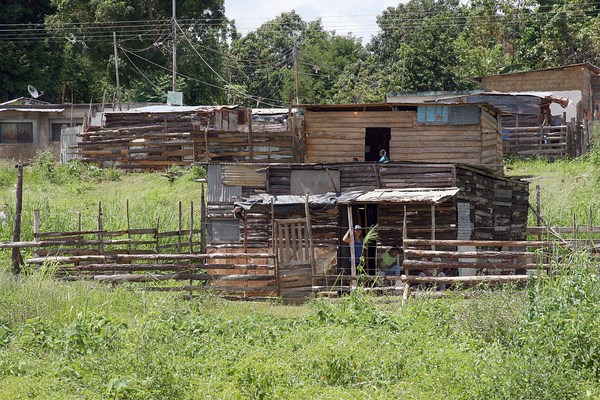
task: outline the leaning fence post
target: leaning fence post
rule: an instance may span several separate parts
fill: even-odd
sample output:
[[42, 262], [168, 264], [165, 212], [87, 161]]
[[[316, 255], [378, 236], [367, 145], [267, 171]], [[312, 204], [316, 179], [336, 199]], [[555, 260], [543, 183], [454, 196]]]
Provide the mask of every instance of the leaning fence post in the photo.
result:
[[[20, 242], [21, 226], [22, 202], [23, 176], [23, 162], [20, 160], [17, 166], [18, 171], [17, 176], [16, 199], [16, 207], [14, 223], [13, 238], [13, 242]], [[12, 266], [14, 274], [20, 274], [21, 270], [21, 256], [20, 251], [18, 247], [13, 247], [12, 252]]]

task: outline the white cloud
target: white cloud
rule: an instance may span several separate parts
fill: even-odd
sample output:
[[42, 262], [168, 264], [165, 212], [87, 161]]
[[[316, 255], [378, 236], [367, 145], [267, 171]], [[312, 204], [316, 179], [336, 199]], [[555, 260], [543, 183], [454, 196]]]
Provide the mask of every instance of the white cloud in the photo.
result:
[[347, 0], [343, 1], [309, 0], [258, 0], [251, 2], [244, 0], [225, 0], [225, 10], [228, 17], [236, 20], [236, 25], [241, 34], [245, 34], [254, 30], [267, 20], [272, 19], [283, 12], [295, 10], [304, 20], [308, 21], [320, 18], [326, 30], [332, 30], [339, 34], [351, 33], [356, 37], [362, 38], [365, 44], [377, 31], [376, 16], [381, 14], [387, 7], [399, 5], [399, 0]]

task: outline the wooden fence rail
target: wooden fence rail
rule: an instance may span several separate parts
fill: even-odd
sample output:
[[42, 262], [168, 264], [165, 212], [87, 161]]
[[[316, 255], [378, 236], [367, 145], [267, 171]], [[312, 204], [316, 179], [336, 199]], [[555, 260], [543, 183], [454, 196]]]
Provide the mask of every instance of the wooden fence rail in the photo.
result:
[[588, 150], [590, 143], [589, 133], [587, 131], [587, 124], [580, 125], [572, 121], [566, 124], [558, 126], [550, 126], [546, 125], [523, 127], [504, 127], [502, 135], [503, 139], [504, 155], [530, 156], [535, 155], [545, 156], [549, 158], [561, 158], [567, 156], [576, 157], [583, 154]]

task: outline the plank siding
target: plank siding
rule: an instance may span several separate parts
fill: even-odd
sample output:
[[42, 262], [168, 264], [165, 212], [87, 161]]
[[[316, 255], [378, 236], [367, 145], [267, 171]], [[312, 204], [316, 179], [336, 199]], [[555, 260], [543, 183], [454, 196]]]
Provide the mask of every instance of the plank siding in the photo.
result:
[[392, 161], [461, 163], [487, 166], [499, 170], [502, 147], [498, 147], [498, 140], [501, 140], [497, 122], [493, 116], [485, 114], [496, 123], [489, 122], [483, 127], [483, 115], [481, 123], [470, 125], [426, 124], [418, 125], [416, 111], [314, 111], [306, 110], [305, 119], [306, 161], [312, 163], [335, 163], [352, 162], [355, 158], [364, 162], [365, 152], [365, 136], [366, 128], [390, 128], [391, 136], [389, 154]]

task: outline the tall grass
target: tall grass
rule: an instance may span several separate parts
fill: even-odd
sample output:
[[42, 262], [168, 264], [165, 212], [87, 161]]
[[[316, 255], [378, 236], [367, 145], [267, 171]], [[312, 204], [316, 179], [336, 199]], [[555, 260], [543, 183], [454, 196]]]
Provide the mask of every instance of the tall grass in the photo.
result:
[[[40, 153], [30, 166], [25, 167], [24, 180], [22, 226], [22, 240], [33, 240], [33, 213], [35, 209], [40, 209], [41, 231], [66, 231], [77, 230], [79, 214], [81, 214], [82, 230], [95, 230], [98, 226], [98, 203], [102, 204], [104, 230], [119, 230], [127, 228], [126, 201], [130, 202], [130, 223], [132, 228], [154, 228], [160, 220], [160, 230], [178, 230], [178, 202], [182, 202], [183, 213], [182, 218], [183, 227], [188, 229], [190, 218], [190, 202], [194, 201], [194, 226], [199, 227], [200, 219], [199, 208], [201, 185], [193, 180], [203, 173], [196, 168], [184, 171], [172, 183], [161, 173], [134, 173], [124, 174], [116, 170], [99, 168], [75, 162], [65, 166], [58, 164], [45, 153]], [[16, 171], [13, 164], [0, 163], [0, 202], [9, 205], [9, 217], [7, 226], [0, 226], [0, 241], [10, 241], [12, 237], [12, 222], [14, 216]], [[1, 269], [9, 265], [9, 252], [0, 252]]]
[[343, 398], [478, 399], [559, 399], [598, 398], [600, 391], [598, 371], [600, 363], [600, 284], [597, 261], [576, 252], [564, 259], [562, 272], [532, 283], [524, 290], [510, 287], [471, 298], [456, 297], [449, 300], [413, 299], [402, 309], [397, 302], [358, 291], [337, 301], [317, 300], [299, 308], [270, 303], [229, 302], [208, 294], [187, 302], [173, 295], [110, 289], [89, 283], [55, 283], [40, 273], [18, 279], [0, 273], [0, 398], [102, 398], [139, 399], [151, 398], [282, 399]]

